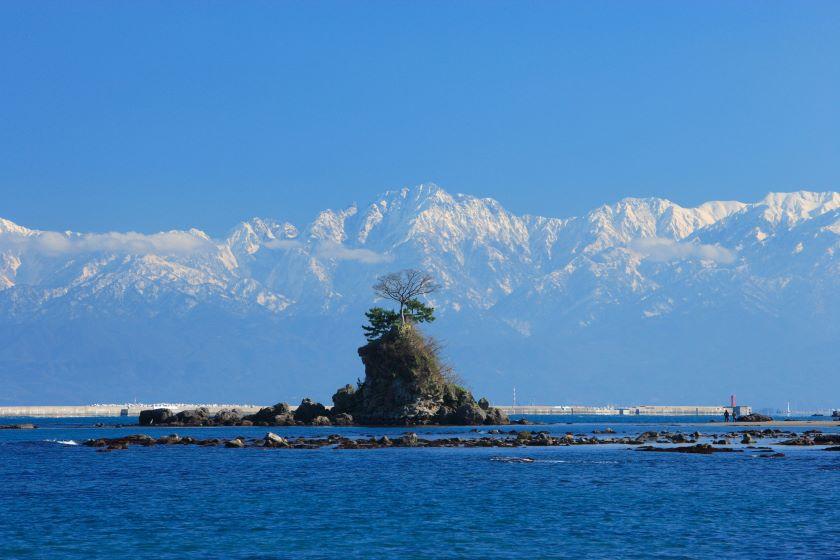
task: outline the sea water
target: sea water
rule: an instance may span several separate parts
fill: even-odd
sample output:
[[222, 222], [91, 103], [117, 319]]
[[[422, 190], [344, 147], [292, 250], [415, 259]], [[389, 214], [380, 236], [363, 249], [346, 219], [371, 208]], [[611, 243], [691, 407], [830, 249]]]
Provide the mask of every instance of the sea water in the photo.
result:
[[[771, 445], [786, 456], [770, 459], [755, 451], [706, 455], [637, 452], [625, 445], [514, 448], [400, 448], [361, 450], [305, 450], [179, 446], [135, 447], [105, 454], [78, 444], [87, 439], [141, 433], [159, 436], [171, 433], [201, 437], [261, 437], [266, 427], [187, 428], [93, 427], [98, 422], [113, 424], [118, 418], [61, 420], [11, 419], [39, 424], [38, 430], [0, 430], [0, 559], [129, 558], [181, 559], [188, 558], [264, 559], [353, 558], [840, 558], [840, 452]], [[675, 419], [535, 417], [553, 424], [515, 428], [579, 434], [610, 427], [619, 435], [650, 430], [721, 432], [731, 429], [721, 424], [686, 425]], [[270, 428], [283, 436], [341, 434], [351, 437], [401, 435], [404, 428], [296, 428]], [[420, 437], [480, 437], [485, 429], [439, 427], [415, 429]], [[506, 459], [526, 457], [535, 459], [527, 464]], [[835, 426], [823, 432], [840, 432]]]

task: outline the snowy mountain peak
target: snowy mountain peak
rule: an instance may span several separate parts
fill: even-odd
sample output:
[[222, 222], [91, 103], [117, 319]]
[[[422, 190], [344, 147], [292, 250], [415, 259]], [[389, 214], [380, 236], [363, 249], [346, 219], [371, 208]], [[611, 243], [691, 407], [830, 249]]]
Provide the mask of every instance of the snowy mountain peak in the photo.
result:
[[770, 193], [754, 206], [761, 209], [763, 218], [772, 224], [792, 225], [798, 222], [812, 218], [840, 208], [840, 192], [821, 192], [800, 191], [785, 193]]
[[256, 217], [241, 223], [228, 234], [225, 243], [235, 255], [240, 254], [255, 254], [265, 243], [269, 243], [279, 240], [288, 240], [297, 238], [299, 234], [298, 230], [293, 224], [270, 219]]
[[0, 234], [7, 233], [19, 235], [30, 235], [36, 232], [24, 227], [20, 226], [15, 223], [11, 221], [6, 219], [0, 218]]

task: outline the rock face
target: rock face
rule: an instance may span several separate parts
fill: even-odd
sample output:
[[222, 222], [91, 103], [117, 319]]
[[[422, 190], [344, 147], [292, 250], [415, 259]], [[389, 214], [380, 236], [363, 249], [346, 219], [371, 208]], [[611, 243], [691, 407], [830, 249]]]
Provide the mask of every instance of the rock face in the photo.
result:
[[294, 424], [294, 419], [290, 407], [287, 403], [278, 403], [273, 406], [260, 409], [257, 413], [250, 415], [244, 417], [244, 420], [268, 424], [285, 425]]
[[329, 416], [329, 413], [325, 406], [320, 403], [314, 402], [311, 399], [305, 398], [297, 408], [294, 413], [294, 418], [297, 422], [308, 423], [312, 423], [316, 418]]
[[357, 350], [365, 366], [365, 380], [356, 390], [348, 385], [338, 391], [333, 397], [336, 412], [351, 414], [356, 423], [371, 425], [402, 425], [447, 424], [469, 425], [488, 424], [508, 424], [508, 419], [502, 412], [489, 406], [485, 398], [478, 403], [468, 390], [446, 379], [433, 345], [414, 327], [396, 327], [379, 339], [370, 342]]
[[171, 410], [164, 408], [158, 409], [146, 410], [140, 411], [139, 420], [139, 425], [155, 425], [166, 424], [169, 419], [173, 416]]
[[195, 409], [182, 411], [175, 414], [169, 409], [165, 408], [140, 411], [138, 425], [154, 426], [159, 425], [182, 426], [202, 426], [241, 425], [243, 421], [242, 414], [236, 409], [222, 410], [211, 416], [207, 407], [200, 407]]

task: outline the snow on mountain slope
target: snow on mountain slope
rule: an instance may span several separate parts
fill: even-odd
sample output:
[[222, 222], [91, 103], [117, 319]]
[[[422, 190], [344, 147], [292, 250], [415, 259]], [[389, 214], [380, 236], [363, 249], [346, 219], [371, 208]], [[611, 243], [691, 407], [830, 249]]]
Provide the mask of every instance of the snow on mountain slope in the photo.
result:
[[[560, 218], [512, 215], [497, 201], [448, 192], [429, 184], [386, 192], [368, 205], [321, 212], [310, 224], [293, 224], [268, 218], [253, 218], [234, 227], [224, 239], [212, 239], [199, 230], [153, 234], [121, 233], [85, 234], [31, 230], [0, 218], [0, 314], [13, 329], [0, 332], [0, 380], [24, 387], [14, 371], [52, 371], [63, 380], [88, 361], [98, 323], [113, 325], [107, 339], [134, 349], [118, 363], [124, 369], [134, 358], [147, 369], [173, 368], [181, 372], [171, 382], [199, 371], [216, 379], [238, 363], [222, 351], [236, 351], [258, 386], [271, 376], [270, 360], [282, 361], [280, 379], [311, 381], [306, 367], [323, 372], [325, 387], [342, 382], [341, 371], [356, 367], [353, 352], [362, 311], [373, 303], [370, 287], [380, 273], [408, 267], [427, 269], [444, 287], [431, 298], [442, 319], [430, 328], [451, 340], [453, 357], [471, 381], [535, 376], [549, 387], [574, 364], [581, 374], [564, 388], [583, 398], [594, 371], [608, 377], [621, 367], [614, 356], [631, 355], [660, 341], [663, 362], [650, 362], [653, 382], [681, 352], [694, 352], [690, 335], [674, 340], [666, 337], [695, 328], [719, 335], [717, 358], [739, 361], [737, 350], [726, 345], [754, 332], [742, 345], [761, 347], [777, 331], [764, 332], [781, 320], [802, 348], [840, 333], [840, 193], [772, 193], [756, 203], [709, 202], [690, 209], [658, 198], [629, 198], [597, 208], [582, 217]], [[301, 357], [293, 347], [323, 331], [328, 324], [341, 357]], [[56, 328], [78, 322], [73, 351], [62, 344]], [[92, 375], [119, 374], [115, 360], [104, 359]], [[190, 341], [171, 347], [162, 342], [167, 336]], [[127, 338], [129, 331], [147, 341], [141, 346]], [[652, 354], [637, 355], [637, 365], [653, 360]], [[567, 345], [590, 349], [572, 354]], [[816, 373], [820, 358], [808, 357]], [[524, 369], [514, 362], [526, 355]], [[252, 352], [266, 354], [254, 362]], [[586, 345], [603, 345], [597, 352]]]

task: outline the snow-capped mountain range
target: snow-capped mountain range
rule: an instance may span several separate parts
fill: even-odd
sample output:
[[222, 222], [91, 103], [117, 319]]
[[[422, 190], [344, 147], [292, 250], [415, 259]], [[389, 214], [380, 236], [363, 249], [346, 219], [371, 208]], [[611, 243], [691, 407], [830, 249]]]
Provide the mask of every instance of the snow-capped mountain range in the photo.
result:
[[444, 287], [432, 299], [440, 318], [429, 331], [445, 340], [451, 361], [474, 388], [505, 402], [514, 385], [525, 399], [543, 402], [660, 402], [708, 404], [722, 401], [734, 390], [756, 405], [796, 398], [830, 406], [830, 391], [840, 398], [835, 365], [840, 357], [840, 192], [773, 193], [754, 203], [723, 201], [687, 208], [660, 198], [630, 198], [597, 208], [582, 217], [554, 218], [509, 213], [498, 201], [448, 193], [433, 184], [387, 192], [368, 205], [321, 212], [309, 225], [259, 217], [239, 224], [225, 237], [217, 240], [196, 229], [152, 234], [36, 231], [0, 218], [0, 380], [5, 388], [0, 402], [78, 402], [121, 399], [244, 400], [267, 402], [310, 395], [326, 399], [336, 386], [364, 375], [354, 350], [361, 342], [361, 313], [374, 302], [370, 287], [380, 273], [410, 267], [430, 271]]

